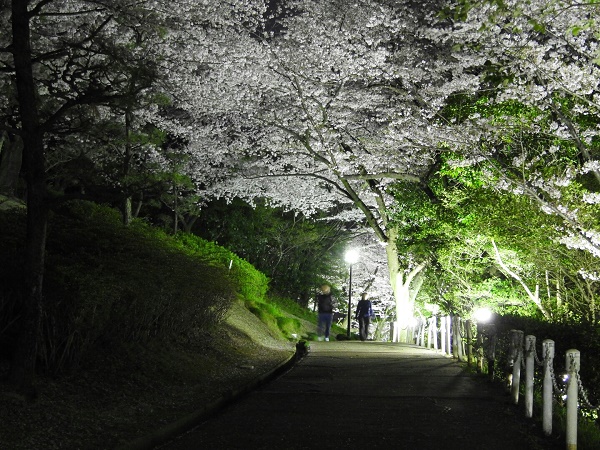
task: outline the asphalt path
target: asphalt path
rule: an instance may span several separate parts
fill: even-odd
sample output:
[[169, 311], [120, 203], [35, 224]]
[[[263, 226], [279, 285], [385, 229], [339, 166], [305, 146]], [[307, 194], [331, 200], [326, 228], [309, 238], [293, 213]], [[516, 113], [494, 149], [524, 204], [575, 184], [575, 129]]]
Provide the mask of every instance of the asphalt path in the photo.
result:
[[511, 404], [509, 397], [502, 388], [470, 373], [454, 360], [437, 352], [410, 345], [377, 342], [343, 341], [341, 342], [312, 342], [309, 354], [282, 376], [245, 396], [196, 428], [161, 448], [171, 450], [220, 449], [443, 449], [532, 450], [565, 448], [556, 438], [544, 438], [535, 422], [525, 418], [521, 406]]

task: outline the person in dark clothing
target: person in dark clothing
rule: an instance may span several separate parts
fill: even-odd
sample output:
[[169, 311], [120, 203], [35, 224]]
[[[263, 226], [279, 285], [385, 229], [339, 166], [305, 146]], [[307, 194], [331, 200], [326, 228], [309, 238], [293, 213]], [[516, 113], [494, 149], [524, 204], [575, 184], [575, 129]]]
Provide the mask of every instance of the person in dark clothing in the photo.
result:
[[369, 332], [369, 327], [371, 319], [374, 315], [371, 301], [367, 299], [367, 293], [365, 292], [361, 294], [361, 300], [358, 302], [355, 317], [359, 323], [359, 331], [360, 339], [363, 341], [367, 340]]
[[321, 340], [329, 341], [330, 332], [333, 316], [334, 302], [329, 285], [321, 285], [321, 293], [317, 296], [318, 318], [318, 339]]

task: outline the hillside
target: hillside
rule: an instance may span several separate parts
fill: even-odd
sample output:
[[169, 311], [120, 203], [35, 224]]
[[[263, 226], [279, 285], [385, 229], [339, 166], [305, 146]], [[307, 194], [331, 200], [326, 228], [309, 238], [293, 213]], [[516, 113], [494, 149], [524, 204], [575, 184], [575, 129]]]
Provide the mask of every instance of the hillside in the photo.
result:
[[39, 383], [39, 398], [33, 403], [26, 403], [9, 392], [6, 385], [1, 385], [0, 436], [0, 448], [21, 449], [104, 449], [113, 448], [149, 434], [190, 414], [244, 386], [290, 358], [294, 351], [294, 343], [276, 335], [258, 318], [238, 302], [233, 305], [225, 322], [208, 345], [199, 344], [165, 348], [161, 346], [149, 347], [131, 346], [129, 360], [117, 359], [107, 354], [98, 356], [94, 362], [66, 377], [41, 379]]

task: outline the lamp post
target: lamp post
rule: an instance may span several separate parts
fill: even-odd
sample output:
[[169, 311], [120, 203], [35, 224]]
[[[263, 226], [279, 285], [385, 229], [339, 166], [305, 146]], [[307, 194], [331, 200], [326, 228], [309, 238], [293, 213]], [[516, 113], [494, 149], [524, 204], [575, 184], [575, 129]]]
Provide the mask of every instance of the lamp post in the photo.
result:
[[347, 338], [350, 339], [351, 322], [352, 296], [352, 265], [358, 262], [358, 258], [359, 256], [357, 250], [351, 249], [346, 252], [345, 256], [345, 260], [349, 265], [349, 284], [348, 307], [348, 313], [347, 334]]

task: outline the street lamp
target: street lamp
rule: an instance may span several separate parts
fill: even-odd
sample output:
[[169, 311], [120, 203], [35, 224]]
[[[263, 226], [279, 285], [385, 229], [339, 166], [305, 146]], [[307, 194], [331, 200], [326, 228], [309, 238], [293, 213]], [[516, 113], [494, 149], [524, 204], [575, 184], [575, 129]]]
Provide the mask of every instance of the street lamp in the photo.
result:
[[351, 301], [352, 293], [352, 265], [358, 262], [359, 256], [358, 251], [354, 249], [349, 249], [345, 255], [345, 260], [349, 265], [349, 286], [348, 309], [347, 339], [350, 339], [351, 319], [352, 299]]

